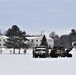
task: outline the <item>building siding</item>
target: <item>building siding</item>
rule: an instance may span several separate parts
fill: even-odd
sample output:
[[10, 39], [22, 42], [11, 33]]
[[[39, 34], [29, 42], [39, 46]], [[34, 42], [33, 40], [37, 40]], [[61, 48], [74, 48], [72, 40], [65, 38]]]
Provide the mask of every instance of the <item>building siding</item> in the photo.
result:
[[5, 45], [6, 40], [7, 42], [7, 37], [5, 36], [0, 36], [0, 48], [5, 48], [6, 46]]
[[[42, 37], [44, 36], [40, 36], [38, 37], [34, 38], [36, 37], [28, 37], [30, 38], [26, 37], [28, 39], [28, 43], [29, 47], [35, 47], [40, 45], [41, 43]], [[54, 40], [52, 38], [48, 38], [46, 37], [48, 45], [48, 46], [53, 47], [54, 45]]]

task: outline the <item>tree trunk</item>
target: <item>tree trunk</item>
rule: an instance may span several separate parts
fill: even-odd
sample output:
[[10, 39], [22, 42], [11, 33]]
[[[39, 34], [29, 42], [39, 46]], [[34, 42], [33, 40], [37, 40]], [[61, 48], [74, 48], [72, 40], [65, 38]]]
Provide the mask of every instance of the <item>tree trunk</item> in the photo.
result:
[[15, 54], [15, 49], [14, 47], [13, 54]]
[[20, 48], [18, 53], [19, 55], [20, 53]]
[[24, 54], [26, 54], [26, 48], [24, 51]]

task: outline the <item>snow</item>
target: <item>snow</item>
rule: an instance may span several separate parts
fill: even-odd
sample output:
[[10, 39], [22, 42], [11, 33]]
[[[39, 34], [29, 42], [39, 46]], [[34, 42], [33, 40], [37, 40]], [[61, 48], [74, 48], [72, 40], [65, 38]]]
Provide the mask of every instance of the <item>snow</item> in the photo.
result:
[[59, 58], [33, 58], [32, 55], [32, 50], [28, 50], [26, 54], [23, 54], [23, 50], [22, 49], [21, 54], [17, 54], [18, 52], [18, 50], [16, 50], [16, 54], [10, 54], [10, 50], [13, 50], [11, 49], [3, 49], [2, 48], [3, 52], [4, 53], [0, 54], [0, 75], [76, 75], [76, 49], [74, 49], [70, 52], [74, 55], [73, 56], [72, 58], [66, 58], [68, 57], [63, 58], [59, 57], [61, 58], [57, 57]]
[[7, 36], [1, 35], [0, 36], [2, 38], [9, 38]]
[[37, 37], [25, 37], [28, 39], [35, 39], [39, 37]]

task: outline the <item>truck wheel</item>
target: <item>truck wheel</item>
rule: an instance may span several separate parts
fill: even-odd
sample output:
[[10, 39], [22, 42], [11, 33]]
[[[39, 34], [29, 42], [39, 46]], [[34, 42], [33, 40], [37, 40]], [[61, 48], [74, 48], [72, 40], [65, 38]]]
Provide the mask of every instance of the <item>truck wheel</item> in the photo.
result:
[[39, 56], [39, 58], [43, 58], [43, 56]]
[[53, 58], [58, 58], [58, 56], [50, 56]]
[[38, 58], [38, 56], [35, 56], [35, 58]]
[[62, 55], [61, 57], [66, 57], [66, 55]]
[[35, 55], [33, 55], [33, 58], [35, 58]]
[[62, 56], [60, 57], [64, 57], [66, 56]]
[[58, 56], [55, 56], [55, 58], [58, 58]]
[[33, 58], [37, 58], [39, 56], [33, 55]]
[[33, 54], [33, 59], [35, 57]]
[[43, 57], [46, 58], [46, 56]]
[[59, 55], [51, 54], [49, 55], [53, 58], [57, 58], [58, 56]]

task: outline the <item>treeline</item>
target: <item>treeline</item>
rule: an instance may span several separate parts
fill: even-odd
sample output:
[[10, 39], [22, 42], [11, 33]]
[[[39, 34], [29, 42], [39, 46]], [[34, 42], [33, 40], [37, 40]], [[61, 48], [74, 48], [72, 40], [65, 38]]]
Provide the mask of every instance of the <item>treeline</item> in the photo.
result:
[[[63, 46], [64, 48], [68, 48], [72, 46], [72, 43], [73, 41], [76, 41], [76, 30], [74, 29], [71, 30], [71, 32], [69, 34], [66, 34], [66, 35], [61, 35], [61, 36], [59, 36], [53, 31], [53, 32], [51, 32], [49, 35], [52, 38], [54, 39], [54, 44], [55, 46]], [[18, 44], [18, 49], [21, 45], [19, 46], [19, 44], [21, 44], [21, 42], [20, 41], [22, 40], [22, 41], [25, 41], [26, 40], [26, 38], [24, 38], [26, 34], [26, 32], [25, 31], [21, 31], [20, 28], [17, 25], [12, 25], [13, 26], [3, 33], [3, 34], [2, 31], [0, 30], [0, 35], [6, 35], [6, 36], [10, 37], [9, 41], [10, 41], [10, 39], [13, 39], [13, 42], [15, 40], [19, 42], [19, 44]], [[15, 44], [13, 44], [11, 46], [14, 46]], [[8, 46], [10, 46], [9, 44]], [[18, 37], [20, 37], [18, 38]], [[14, 38], [16, 38], [14, 39]], [[12, 37], [13, 37], [13, 38]], [[24, 39], [23, 39], [24, 38]], [[18, 39], [18, 40], [17, 40]], [[15, 42], [14, 42], [15, 43]]]
[[61, 35], [60, 38], [55, 32], [51, 32], [49, 35], [50, 37], [54, 39], [54, 45], [57, 46], [63, 46], [64, 48], [68, 48], [72, 46], [72, 42], [76, 41], [76, 30], [74, 29], [72, 29], [70, 33], [65, 35]]

